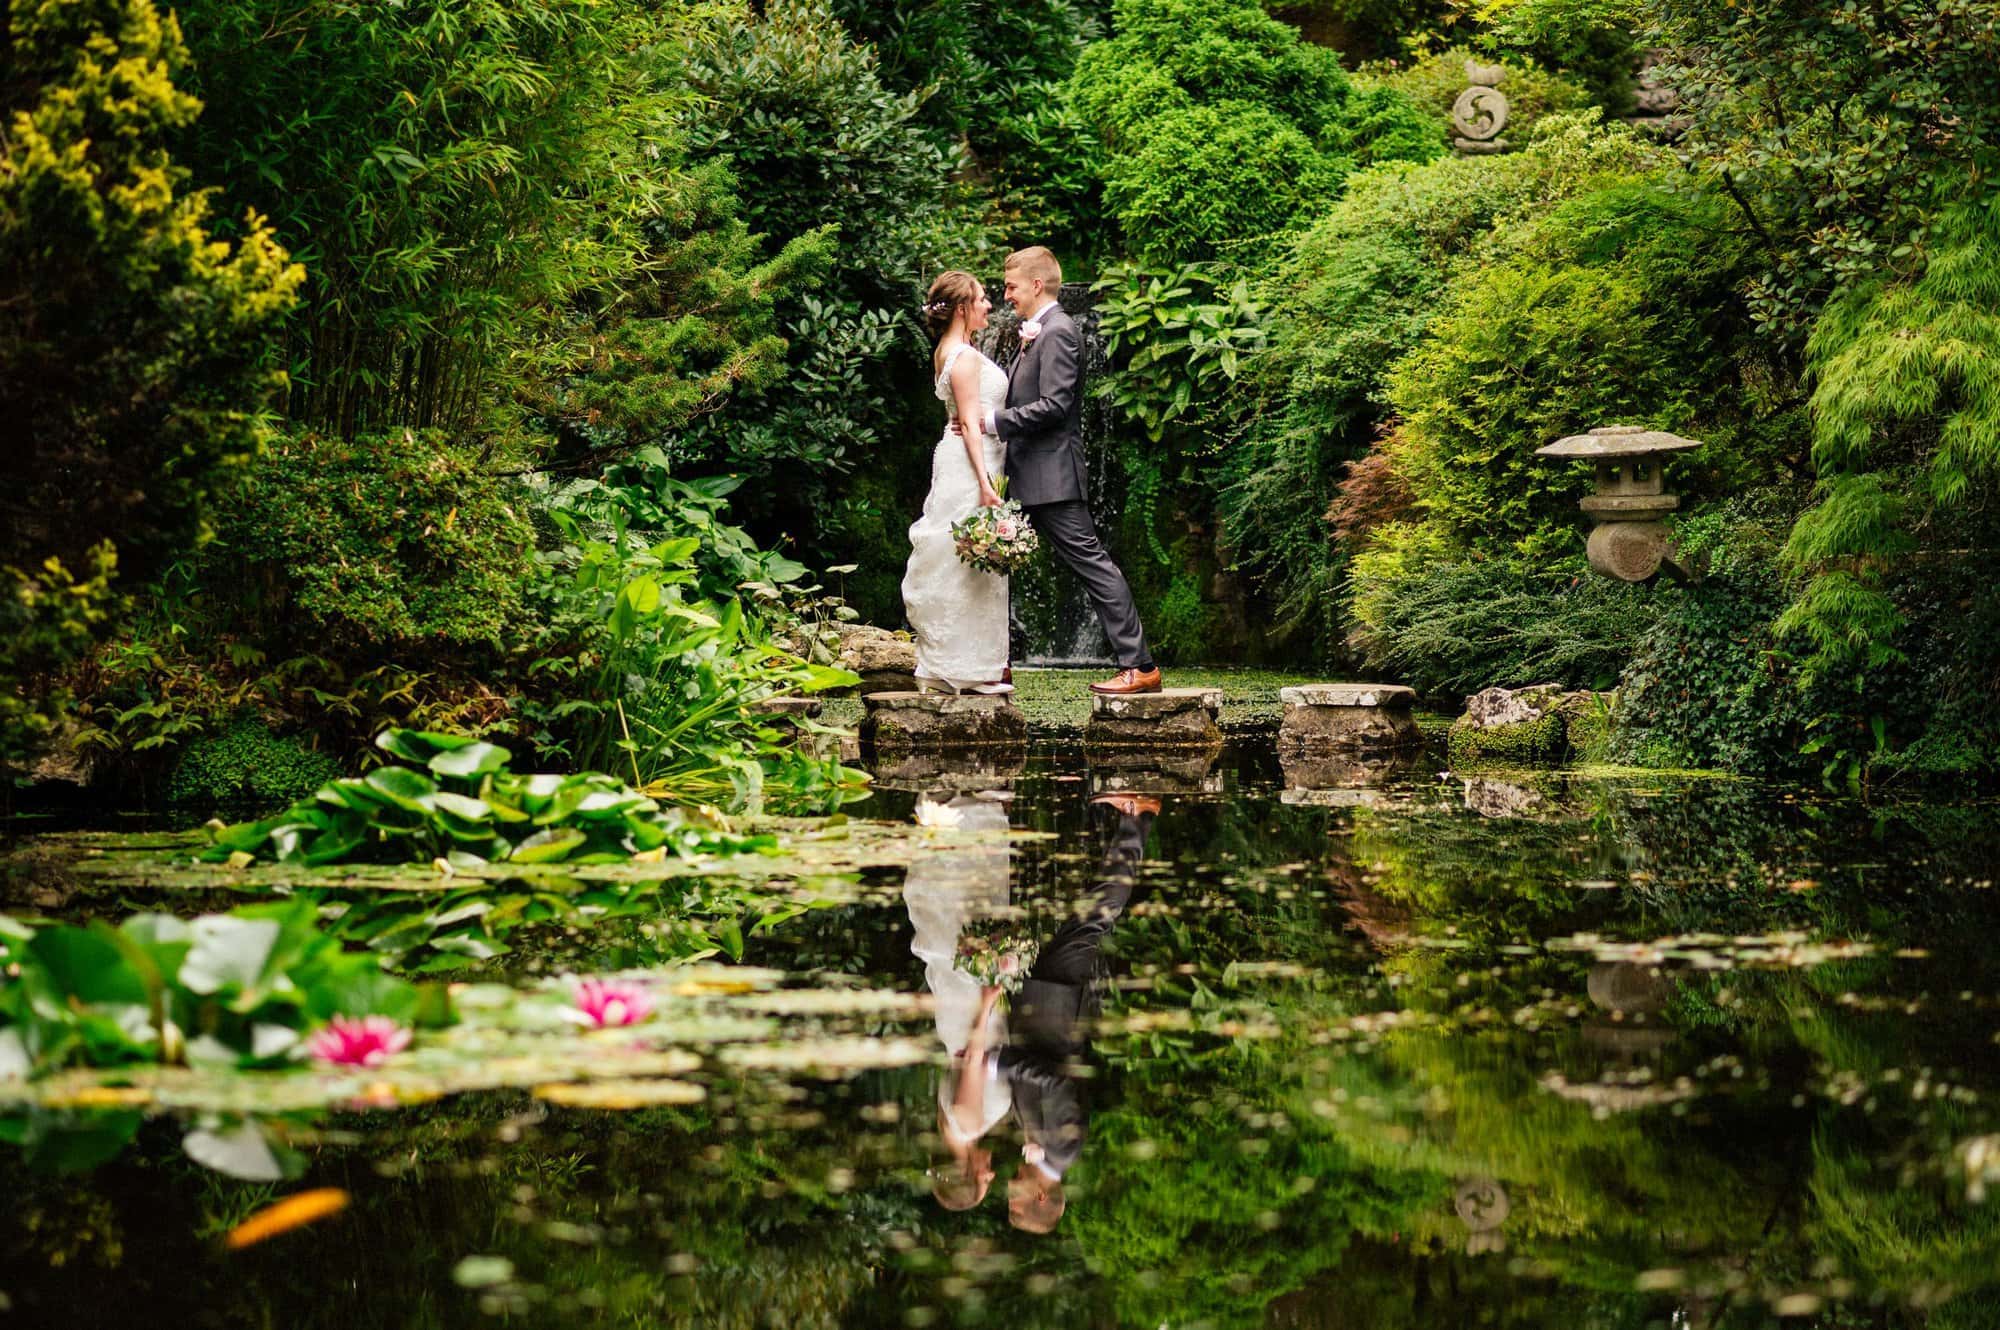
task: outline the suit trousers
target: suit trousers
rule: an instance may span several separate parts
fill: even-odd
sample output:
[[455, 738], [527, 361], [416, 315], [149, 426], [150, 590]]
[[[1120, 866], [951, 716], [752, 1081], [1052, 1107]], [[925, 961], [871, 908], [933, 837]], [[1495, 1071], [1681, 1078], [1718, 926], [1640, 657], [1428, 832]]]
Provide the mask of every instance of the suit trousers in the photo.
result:
[[1078, 499], [1029, 506], [1025, 509], [1038, 535], [1084, 585], [1120, 668], [1151, 669], [1154, 664], [1127, 580], [1104, 547], [1087, 505]]

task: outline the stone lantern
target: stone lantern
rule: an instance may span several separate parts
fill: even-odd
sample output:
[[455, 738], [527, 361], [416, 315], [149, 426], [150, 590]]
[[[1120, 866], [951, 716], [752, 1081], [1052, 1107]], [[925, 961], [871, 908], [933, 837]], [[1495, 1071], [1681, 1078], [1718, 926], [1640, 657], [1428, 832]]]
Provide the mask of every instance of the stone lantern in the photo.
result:
[[1634, 425], [1593, 428], [1586, 434], [1567, 437], [1537, 450], [1537, 455], [1558, 460], [1589, 459], [1595, 466], [1596, 492], [1581, 499], [1579, 507], [1595, 522], [1587, 543], [1588, 563], [1600, 574], [1630, 583], [1646, 582], [1664, 567], [1684, 580], [1699, 581], [1699, 570], [1685, 563], [1662, 519], [1679, 508], [1679, 497], [1665, 492], [1662, 465], [1667, 454], [1700, 447], [1700, 442]]

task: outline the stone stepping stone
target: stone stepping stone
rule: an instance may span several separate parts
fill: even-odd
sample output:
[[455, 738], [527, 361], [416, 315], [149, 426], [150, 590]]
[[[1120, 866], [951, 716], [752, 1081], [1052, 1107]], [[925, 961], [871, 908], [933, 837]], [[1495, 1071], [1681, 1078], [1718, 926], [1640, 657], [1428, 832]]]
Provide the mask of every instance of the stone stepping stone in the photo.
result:
[[1026, 720], [1008, 696], [903, 691], [867, 693], [863, 699], [866, 712], [862, 727], [862, 740], [880, 750], [1025, 747], [1027, 731]]
[[1277, 737], [1280, 755], [1333, 752], [1386, 753], [1420, 748], [1424, 740], [1411, 712], [1417, 698], [1414, 689], [1399, 685], [1329, 683], [1285, 687], [1279, 692], [1286, 711]]
[[1224, 696], [1222, 689], [1170, 688], [1153, 693], [1112, 696], [1092, 694], [1092, 712], [1085, 734], [1087, 747], [1219, 747], [1223, 740], [1218, 722]]

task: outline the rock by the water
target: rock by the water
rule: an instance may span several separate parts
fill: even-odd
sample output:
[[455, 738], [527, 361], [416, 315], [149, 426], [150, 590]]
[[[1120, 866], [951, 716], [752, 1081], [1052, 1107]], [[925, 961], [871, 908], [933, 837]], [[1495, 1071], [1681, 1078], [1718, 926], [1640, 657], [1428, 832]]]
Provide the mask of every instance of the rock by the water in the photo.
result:
[[1423, 738], [1411, 712], [1416, 699], [1415, 690], [1399, 685], [1327, 683], [1283, 688], [1279, 695], [1286, 708], [1277, 741], [1280, 754], [1302, 755], [1325, 753], [1382, 753], [1404, 751], [1421, 747]]
[[862, 684], [839, 692], [860, 693], [912, 691], [917, 689], [915, 642], [907, 636], [869, 625], [854, 624], [839, 628], [839, 648], [834, 662], [838, 667], [861, 676]]
[[1220, 748], [1222, 737], [1218, 722], [1225, 694], [1219, 689], [1173, 688], [1151, 693], [1092, 697], [1092, 713], [1086, 732], [1086, 745], [1093, 747], [1191, 747]]
[[1027, 729], [1024, 717], [1007, 696], [892, 691], [867, 694], [863, 699], [866, 710], [861, 736], [879, 751], [905, 749], [984, 748], [1024, 748]]
[[1449, 737], [1450, 758], [1455, 765], [1494, 764], [1530, 765], [1556, 763], [1601, 747], [1607, 735], [1613, 695], [1567, 691], [1555, 683], [1516, 689], [1490, 688], [1469, 698], [1464, 714], [1452, 725]]

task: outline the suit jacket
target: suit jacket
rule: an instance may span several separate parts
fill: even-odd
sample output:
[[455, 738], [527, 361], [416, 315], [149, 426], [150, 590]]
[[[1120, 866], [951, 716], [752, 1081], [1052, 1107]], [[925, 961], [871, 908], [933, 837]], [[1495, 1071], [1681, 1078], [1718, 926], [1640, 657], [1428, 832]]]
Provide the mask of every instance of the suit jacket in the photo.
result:
[[1082, 440], [1081, 380], [1083, 352], [1081, 333], [1070, 316], [1055, 304], [1041, 317], [1041, 333], [1019, 355], [1010, 368], [1005, 407], [994, 414], [996, 431], [1007, 446], [1005, 472], [1010, 482], [1007, 496], [1026, 506], [1085, 499], [1087, 491]]
[[999, 1068], [1012, 1090], [1013, 1104], [1026, 1139], [1043, 1147], [1045, 1167], [1058, 1176], [1065, 1175], [1081, 1156], [1086, 1134], [1086, 1114], [1080, 1082], [1052, 1051], [1011, 1045], [1000, 1053]]

